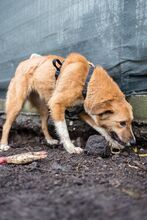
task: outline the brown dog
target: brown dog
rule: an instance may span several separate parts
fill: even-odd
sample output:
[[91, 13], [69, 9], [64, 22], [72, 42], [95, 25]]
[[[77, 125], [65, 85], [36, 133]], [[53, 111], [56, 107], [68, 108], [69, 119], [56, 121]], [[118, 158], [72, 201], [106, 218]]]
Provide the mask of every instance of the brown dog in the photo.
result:
[[[100, 133], [114, 146], [120, 146], [120, 148], [124, 145], [128, 145], [135, 142], [135, 139], [132, 130], [131, 125], [133, 118], [132, 109], [129, 103], [125, 99], [125, 97], [117, 85], [110, 77], [102, 67], [97, 66], [92, 75], [88, 84], [87, 93], [85, 101], [82, 92], [89, 69], [89, 63], [87, 59], [81, 55], [76, 53], [71, 53], [65, 60], [63, 57], [51, 55], [49, 56], [40, 56], [34, 55], [29, 59], [19, 64], [14, 77], [11, 81], [8, 90], [6, 104], [6, 115], [7, 113], [6, 121], [3, 127], [0, 150], [9, 150], [8, 141], [8, 137], [9, 131], [13, 122], [21, 110], [26, 99], [28, 98], [33, 105], [38, 109], [41, 117], [42, 129], [46, 139], [49, 144], [56, 144], [59, 142], [52, 138], [48, 132], [47, 123], [49, 109], [57, 131], [57, 132], [64, 147], [69, 153], [81, 153], [82, 149], [73, 145], [70, 139], [67, 128], [65, 118], [65, 110], [70, 107], [81, 104], [84, 104], [85, 113], [81, 113], [79, 116]], [[56, 81], [55, 74], [56, 69], [51, 62], [56, 58], [65, 63], [63, 63], [60, 74]]]

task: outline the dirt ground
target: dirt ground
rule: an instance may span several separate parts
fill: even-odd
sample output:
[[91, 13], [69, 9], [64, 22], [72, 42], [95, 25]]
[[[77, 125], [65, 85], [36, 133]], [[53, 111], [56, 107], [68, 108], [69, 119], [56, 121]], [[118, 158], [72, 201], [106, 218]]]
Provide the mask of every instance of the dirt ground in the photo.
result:
[[[39, 128], [34, 126], [29, 119], [23, 122], [22, 125], [14, 124], [10, 134], [10, 145], [13, 147], [7, 152], [0, 153], [0, 156], [31, 151], [46, 150], [49, 156], [44, 160], [35, 162], [25, 165], [0, 165], [0, 220], [42, 220], [92, 220], [105, 220], [109, 219], [118, 220], [126, 219], [139, 220], [145, 220], [147, 216], [147, 158], [139, 156], [132, 152], [125, 151], [119, 155], [114, 155], [104, 159], [97, 156], [83, 154], [79, 155], [69, 155], [61, 146], [51, 147], [47, 145]], [[78, 138], [79, 136], [83, 138], [83, 144], [90, 133], [82, 133], [78, 127], [71, 135], [72, 139]], [[4, 121], [1, 117], [0, 119], [0, 138], [1, 136], [1, 127]]]

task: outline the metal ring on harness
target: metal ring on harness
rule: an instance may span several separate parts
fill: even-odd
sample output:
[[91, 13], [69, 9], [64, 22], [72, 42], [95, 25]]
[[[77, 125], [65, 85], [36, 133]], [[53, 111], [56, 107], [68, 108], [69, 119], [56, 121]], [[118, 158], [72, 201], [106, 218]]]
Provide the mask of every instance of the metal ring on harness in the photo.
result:
[[[57, 71], [60, 71], [62, 64], [62, 62], [58, 59], [54, 59], [52, 62]], [[60, 67], [57, 66], [57, 62], [60, 66]]]

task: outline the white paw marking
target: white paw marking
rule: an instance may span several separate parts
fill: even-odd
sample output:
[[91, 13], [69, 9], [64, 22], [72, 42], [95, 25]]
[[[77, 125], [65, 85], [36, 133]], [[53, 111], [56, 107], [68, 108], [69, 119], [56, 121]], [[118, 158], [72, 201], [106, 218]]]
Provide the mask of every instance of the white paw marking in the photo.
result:
[[46, 139], [47, 143], [50, 145], [55, 145], [59, 144], [59, 141], [55, 139]]
[[11, 147], [6, 144], [0, 144], [0, 151], [6, 151], [10, 149], [10, 148]]
[[73, 154], [79, 154], [83, 152], [83, 149], [79, 147], [74, 147], [74, 145], [69, 145], [71, 146], [66, 146], [65, 148], [68, 153]]
[[74, 149], [74, 153], [77, 154], [81, 154], [83, 151], [83, 149], [79, 147], [75, 147]]
[[61, 142], [68, 153], [73, 154], [79, 154], [83, 152], [83, 149], [79, 147], [75, 147], [72, 143], [69, 136], [67, 128], [66, 122], [65, 120], [63, 121], [55, 121], [55, 125], [57, 130], [57, 132], [59, 135]]

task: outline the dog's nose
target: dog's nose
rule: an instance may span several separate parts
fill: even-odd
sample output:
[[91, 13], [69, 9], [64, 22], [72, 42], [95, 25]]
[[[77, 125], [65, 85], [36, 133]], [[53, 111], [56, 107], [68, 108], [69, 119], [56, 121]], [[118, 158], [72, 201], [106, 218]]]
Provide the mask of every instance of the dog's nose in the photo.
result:
[[134, 138], [133, 137], [130, 141], [130, 145], [133, 146], [136, 144], [136, 139]]

